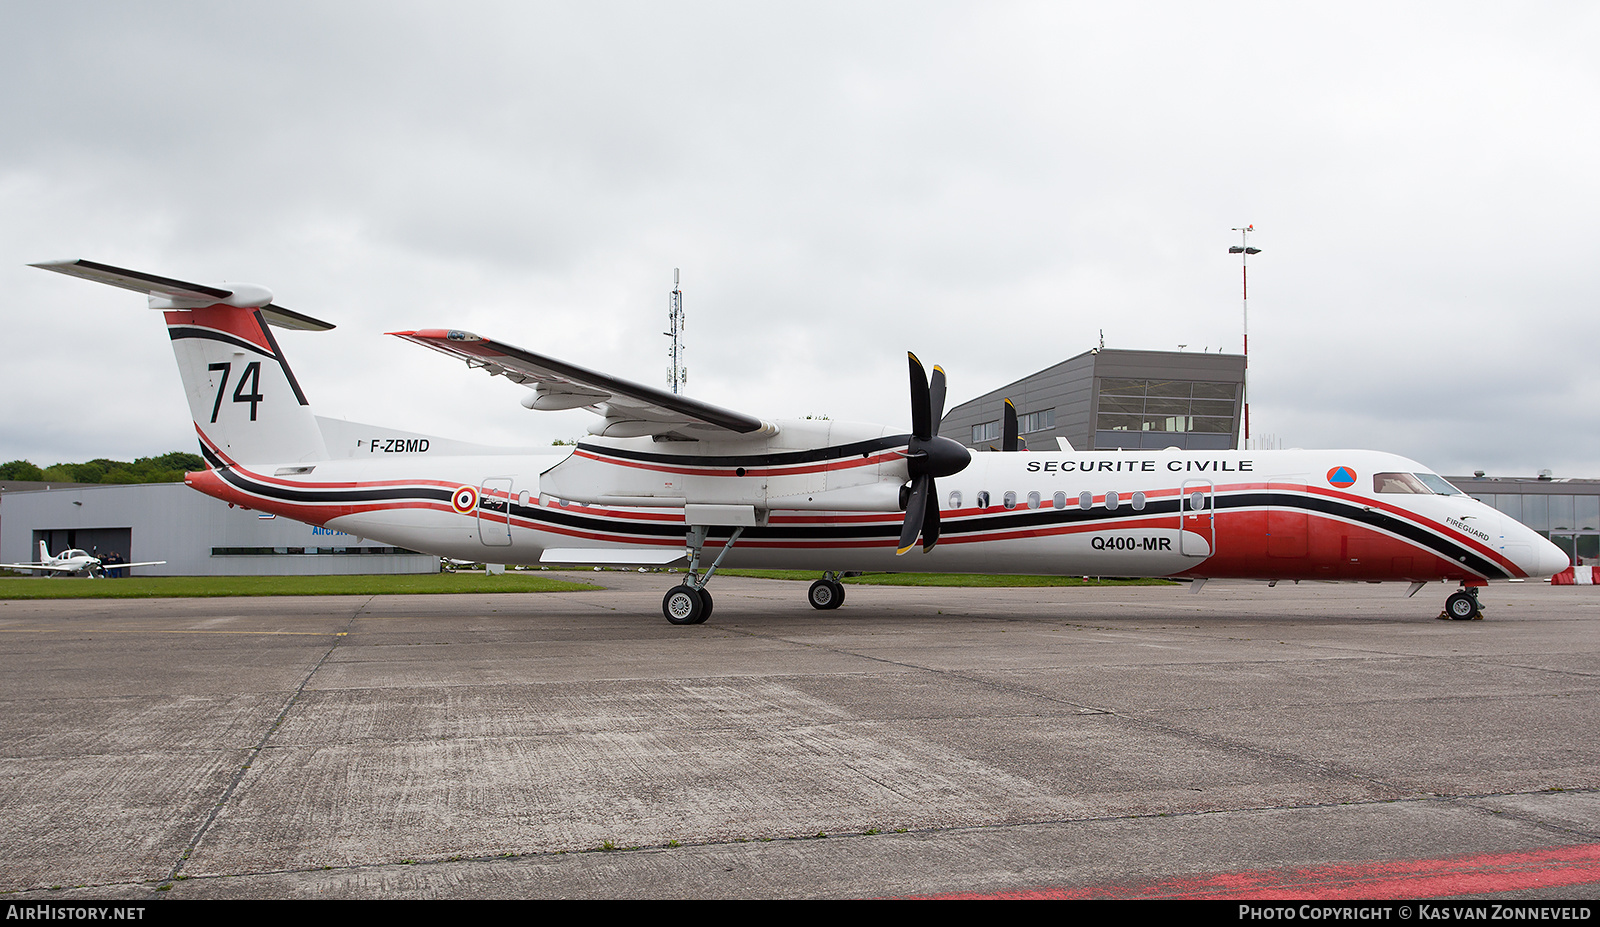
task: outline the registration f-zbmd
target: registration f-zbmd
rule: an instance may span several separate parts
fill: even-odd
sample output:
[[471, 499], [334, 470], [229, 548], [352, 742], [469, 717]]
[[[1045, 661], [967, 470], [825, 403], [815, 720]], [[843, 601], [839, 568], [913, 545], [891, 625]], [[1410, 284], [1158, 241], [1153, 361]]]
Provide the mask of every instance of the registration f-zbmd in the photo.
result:
[[1479, 617], [1477, 590], [1491, 580], [1550, 576], [1569, 565], [1565, 553], [1527, 527], [1466, 495], [1415, 461], [1374, 451], [1137, 452], [973, 453], [938, 432], [945, 399], [945, 373], [910, 358], [911, 430], [825, 420], [769, 421], [623, 380], [471, 333], [443, 328], [391, 333], [523, 386], [521, 405], [532, 410], [588, 409], [598, 415], [587, 438], [557, 454], [495, 448], [317, 417], [291, 371], [271, 327], [321, 331], [333, 326], [273, 304], [270, 291], [255, 285], [204, 286], [82, 260], [41, 263], [41, 268], [145, 293], [164, 315], [208, 469], [185, 476], [192, 488], [232, 503], [443, 557], [513, 564], [687, 565], [685, 581], [666, 593], [662, 611], [672, 624], [702, 623], [713, 610], [707, 583], [720, 566], [824, 570], [808, 592], [814, 608], [836, 608], [844, 598], [840, 572], [877, 570], [1167, 577], [1284, 580], [1404, 581], [1415, 592], [1431, 580], [1460, 583], [1445, 605], [1451, 618]]

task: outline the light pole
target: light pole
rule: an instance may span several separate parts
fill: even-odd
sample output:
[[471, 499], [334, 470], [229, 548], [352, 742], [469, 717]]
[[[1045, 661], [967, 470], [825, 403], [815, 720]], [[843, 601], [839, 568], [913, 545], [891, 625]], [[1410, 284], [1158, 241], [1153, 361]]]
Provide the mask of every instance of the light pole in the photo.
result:
[[1242, 274], [1243, 319], [1243, 351], [1245, 374], [1241, 387], [1243, 395], [1243, 437], [1240, 450], [1248, 449], [1249, 434], [1248, 373], [1248, 285], [1247, 262], [1248, 256], [1260, 253], [1261, 249], [1248, 246], [1248, 234], [1253, 231], [1253, 224], [1231, 230], [1241, 232], [1241, 245], [1229, 247], [1229, 254], [1241, 254]]

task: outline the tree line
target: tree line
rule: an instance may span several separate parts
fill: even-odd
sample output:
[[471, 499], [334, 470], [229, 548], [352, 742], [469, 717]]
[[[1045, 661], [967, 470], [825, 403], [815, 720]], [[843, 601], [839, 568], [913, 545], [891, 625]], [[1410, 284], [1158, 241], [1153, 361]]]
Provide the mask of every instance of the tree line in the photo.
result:
[[116, 484], [181, 482], [185, 472], [203, 470], [206, 464], [198, 454], [174, 451], [159, 456], [138, 458], [130, 462], [101, 458], [82, 463], [59, 463], [42, 468], [26, 460], [14, 460], [0, 465], [0, 480]]

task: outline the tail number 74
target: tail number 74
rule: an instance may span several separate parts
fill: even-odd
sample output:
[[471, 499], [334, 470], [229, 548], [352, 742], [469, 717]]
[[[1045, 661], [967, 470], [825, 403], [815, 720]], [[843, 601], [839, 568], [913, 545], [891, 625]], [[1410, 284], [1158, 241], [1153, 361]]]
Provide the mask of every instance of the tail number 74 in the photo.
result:
[[[259, 390], [260, 361], [252, 361], [245, 366], [232, 395], [232, 401], [238, 403], [250, 403], [250, 421], [256, 421], [258, 404], [265, 399]], [[231, 372], [231, 363], [213, 363], [208, 366], [209, 371], [221, 371], [221, 376], [217, 384], [217, 390], [210, 422], [216, 423]], [[251, 392], [244, 392], [247, 386]]]

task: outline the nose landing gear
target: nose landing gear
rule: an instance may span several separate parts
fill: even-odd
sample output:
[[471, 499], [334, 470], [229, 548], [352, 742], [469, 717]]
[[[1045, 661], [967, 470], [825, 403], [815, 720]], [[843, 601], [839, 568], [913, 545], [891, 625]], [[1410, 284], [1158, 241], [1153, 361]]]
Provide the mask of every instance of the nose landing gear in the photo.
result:
[[1474, 586], [1468, 587], [1464, 586], [1461, 590], [1452, 594], [1447, 598], [1444, 610], [1438, 617], [1442, 619], [1455, 620], [1482, 620], [1482, 609], [1477, 597], [1478, 587]]

